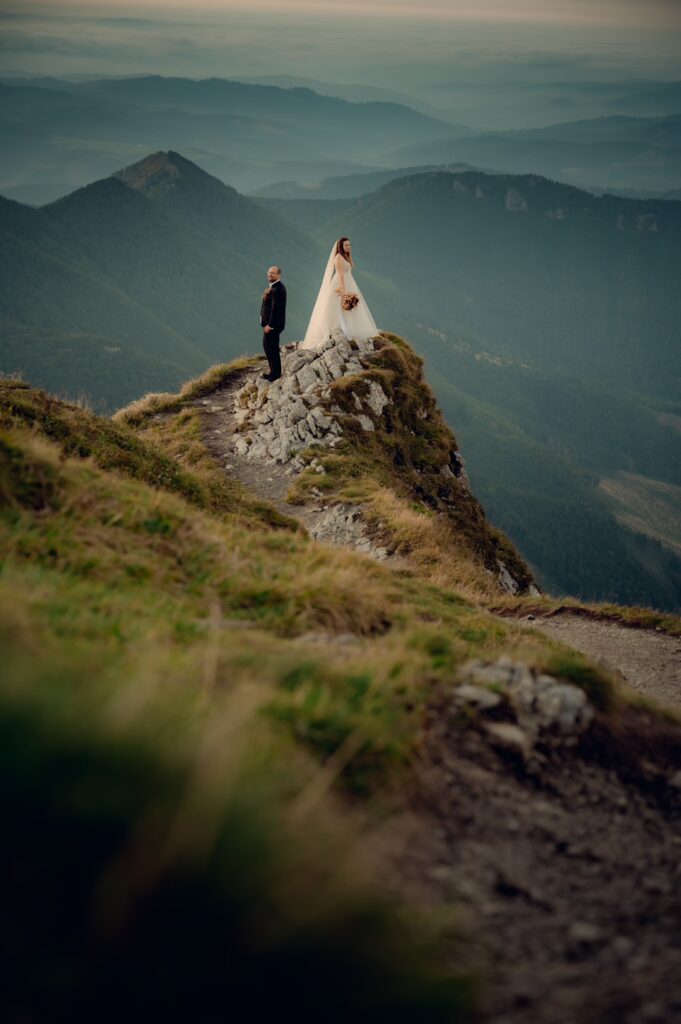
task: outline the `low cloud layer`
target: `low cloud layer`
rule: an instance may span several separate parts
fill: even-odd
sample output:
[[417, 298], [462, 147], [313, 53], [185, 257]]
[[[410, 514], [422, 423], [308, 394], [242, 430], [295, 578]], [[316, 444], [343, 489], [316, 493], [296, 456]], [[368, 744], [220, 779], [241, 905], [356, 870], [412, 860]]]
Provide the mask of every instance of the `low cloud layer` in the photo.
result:
[[[345, 16], [318, 12], [320, 2], [310, 2], [304, 14], [289, 0], [270, 0], [248, 12], [232, 8], [223, 0], [204, 11], [180, 5], [159, 10], [118, 5], [80, 7], [51, 3], [0, 6], [0, 69], [52, 74], [84, 73], [103, 74], [150, 73], [232, 77], [287, 73], [340, 82], [357, 81], [432, 94], [460, 82], [545, 81], [632, 77], [673, 77], [681, 59], [681, 31], [676, 0], [660, 0], [646, 6], [637, 0], [613, 0], [596, 6], [586, 0], [531, 0], [512, 4], [505, 0], [452, 4], [450, 0], [427, 0], [431, 18], [409, 19], [407, 0], [346, 1]], [[403, 17], [389, 17], [389, 8], [404, 10]]]

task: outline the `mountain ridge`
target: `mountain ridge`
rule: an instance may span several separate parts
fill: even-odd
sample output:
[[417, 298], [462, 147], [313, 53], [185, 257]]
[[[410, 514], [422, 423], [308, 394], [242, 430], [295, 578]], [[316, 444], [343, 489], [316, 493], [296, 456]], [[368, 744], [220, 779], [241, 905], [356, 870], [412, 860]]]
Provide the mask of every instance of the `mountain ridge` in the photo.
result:
[[[537, 1007], [536, 1024], [581, 1017], [594, 1003], [615, 1015], [623, 1003], [674, 1007], [679, 960], [669, 902], [679, 862], [673, 836], [679, 822], [679, 721], [674, 712], [630, 691], [608, 670], [534, 628], [554, 605], [539, 598], [505, 597], [506, 619], [490, 612], [487, 601], [504, 603], [487, 574], [471, 577], [459, 547], [459, 574], [436, 583], [427, 562], [392, 567], [308, 537], [299, 524], [247, 489], [207, 446], [225, 409], [226, 387], [246, 416], [263, 413], [263, 389], [243, 378], [258, 372], [263, 358], [218, 366], [174, 396], [151, 396], [113, 422], [14, 381], [0, 381], [0, 628], [6, 684], [0, 691], [1, 806], [13, 841], [0, 847], [0, 876], [13, 888], [7, 911], [23, 939], [8, 944], [12, 981], [0, 993], [0, 1005], [30, 1015], [46, 1004], [72, 1020], [86, 1019], [105, 1005], [112, 1020], [134, 1001], [151, 1018], [214, 1017], [215, 1003], [266, 1020], [289, 999], [303, 1024], [318, 1022], [321, 1004], [330, 1023], [400, 1016], [427, 1024], [527, 1021], [528, 1005]], [[358, 400], [377, 428], [367, 434], [406, 455], [393, 480], [422, 464], [426, 477], [447, 479], [448, 496], [468, 504], [459, 480], [440, 474], [442, 429], [410, 348], [389, 337], [375, 353], [349, 351], [333, 397], [346, 399], [340, 445], [316, 454], [331, 476], [335, 459], [355, 456]], [[678, 644], [681, 619], [633, 609], [611, 609], [605, 614], [660, 630], [652, 638]], [[54, 905], [79, 909], [66, 933], [53, 931]], [[380, 410], [368, 382], [389, 386], [397, 388]], [[411, 517], [427, 526], [439, 522], [421, 506]], [[622, 959], [635, 956], [642, 974], [622, 970]], [[308, 459], [302, 477], [326, 479]], [[373, 448], [368, 465], [387, 483]], [[574, 606], [594, 624], [600, 611]], [[566, 864], [571, 871], [570, 900], [564, 900]], [[529, 973], [518, 977], [518, 950]]]

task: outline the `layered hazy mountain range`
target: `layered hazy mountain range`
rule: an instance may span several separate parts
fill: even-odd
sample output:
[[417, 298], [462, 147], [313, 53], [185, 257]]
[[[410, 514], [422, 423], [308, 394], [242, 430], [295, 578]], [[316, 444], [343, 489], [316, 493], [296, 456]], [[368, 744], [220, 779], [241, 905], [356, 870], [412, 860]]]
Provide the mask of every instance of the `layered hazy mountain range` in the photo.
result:
[[[368, 191], [384, 182], [363, 177], [373, 172], [395, 177], [421, 166], [464, 163], [492, 171], [539, 173], [581, 187], [675, 196], [681, 175], [681, 83], [623, 81], [615, 83], [488, 84], [475, 90], [465, 87], [447, 98], [447, 111], [427, 103], [414, 110], [409, 97], [376, 88], [334, 86], [303, 79], [273, 78], [262, 84], [214, 78], [204, 80], [151, 76], [75, 81], [45, 77], [7, 77], [0, 80], [0, 192], [27, 203], [44, 204], [159, 149], [179, 151], [243, 193], [275, 187], [275, 194], [316, 191], [329, 198]], [[334, 179], [349, 175], [357, 176], [339, 186]]]
[[546, 587], [583, 596], [677, 608], [681, 603], [681, 485], [678, 333], [681, 207], [675, 202], [597, 196], [532, 175], [429, 172], [395, 180], [362, 197], [321, 201], [249, 199], [174, 152], [159, 153], [39, 209], [5, 199], [0, 203], [0, 236], [4, 269], [0, 295], [3, 335], [1, 367], [61, 395], [87, 394], [97, 407], [110, 410], [149, 390], [171, 389], [212, 363], [259, 349], [258, 303], [267, 264], [281, 262], [290, 295], [287, 341], [302, 337], [332, 240], [343, 232], [353, 237], [363, 289], [381, 327], [403, 333], [426, 358], [426, 371], [448, 420], [458, 430], [471, 479], [492, 520], [511, 535]]

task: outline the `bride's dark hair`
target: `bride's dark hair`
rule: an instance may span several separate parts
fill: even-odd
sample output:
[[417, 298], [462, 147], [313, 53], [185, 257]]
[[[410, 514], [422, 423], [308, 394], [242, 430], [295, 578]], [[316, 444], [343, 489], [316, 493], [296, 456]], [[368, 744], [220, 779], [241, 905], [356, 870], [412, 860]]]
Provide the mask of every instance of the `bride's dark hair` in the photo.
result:
[[351, 255], [349, 256], [344, 252], [343, 245], [345, 241], [351, 241], [345, 235], [338, 240], [336, 244], [335, 255], [339, 254], [345, 258], [347, 262], [349, 262], [352, 267], [354, 263]]

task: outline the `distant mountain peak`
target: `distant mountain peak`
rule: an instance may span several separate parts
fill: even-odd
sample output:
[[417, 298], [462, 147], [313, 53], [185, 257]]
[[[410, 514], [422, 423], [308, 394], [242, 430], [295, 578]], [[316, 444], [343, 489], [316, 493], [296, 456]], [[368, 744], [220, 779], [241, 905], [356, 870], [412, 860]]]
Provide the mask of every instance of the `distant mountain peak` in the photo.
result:
[[197, 166], [174, 151], [158, 151], [131, 165], [116, 172], [112, 177], [118, 178], [131, 188], [142, 192], [152, 198], [173, 190], [181, 178], [199, 176], [207, 179], [211, 178]]

